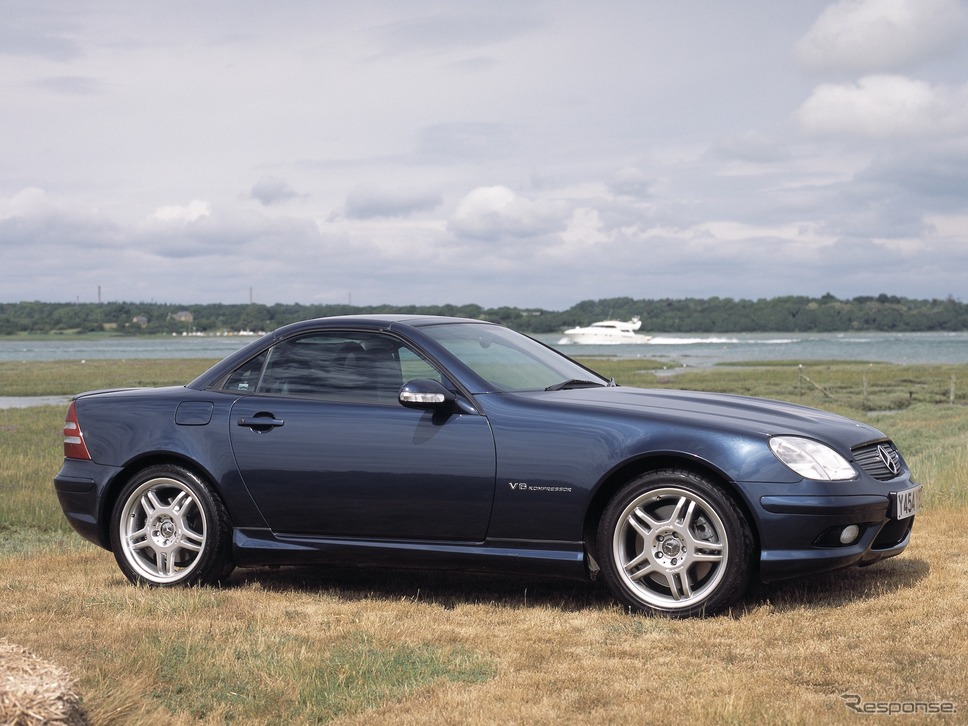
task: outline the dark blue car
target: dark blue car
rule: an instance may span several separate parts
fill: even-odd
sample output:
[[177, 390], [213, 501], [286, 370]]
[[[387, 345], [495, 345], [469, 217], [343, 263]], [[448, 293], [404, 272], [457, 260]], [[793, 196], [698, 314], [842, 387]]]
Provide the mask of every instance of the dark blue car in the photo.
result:
[[768, 581], [875, 562], [900, 553], [908, 543], [921, 492], [892, 442], [880, 430], [839, 416], [792, 404], [726, 395], [620, 387], [541, 343], [492, 323], [428, 316], [345, 316], [301, 322], [281, 328], [228, 357], [185, 387], [88, 392], [74, 397], [65, 422], [65, 459], [54, 485], [66, 516], [80, 535], [113, 552], [122, 571], [131, 581], [161, 586], [219, 582], [238, 566], [330, 563], [493, 571], [576, 577], [603, 576], [619, 601], [637, 609], [677, 616], [713, 613], [741, 599], [754, 578]]

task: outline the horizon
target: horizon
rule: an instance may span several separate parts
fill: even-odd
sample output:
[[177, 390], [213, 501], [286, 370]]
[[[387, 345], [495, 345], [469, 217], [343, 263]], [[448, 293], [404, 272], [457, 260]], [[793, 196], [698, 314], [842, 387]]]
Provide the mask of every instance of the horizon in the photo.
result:
[[726, 295], [638, 298], [626, 295], [583, 299], [562, 308], [543, 308], [539, 306], [523, 306], [504, 304], [489, 306], [474, 302], [389, 303], [357, 304], [350, 302], [278, 302], [267, 303], [251, 300], [244, 302], [199, 302], [139, 300], [34, 300], [0, 301], [0, 305], [40, 304], [45, 305], [152, 305], [176, 307], [205, 306], [239, 306], [260, 305], [265, 307], [280, 306], [376, 308], [383, 307], [399, 308], [408, 307], [426, 308], [439, 307], [479, 307], [485, 310], [506, 308], [524, 311], [537, 310], [548, 312], [565, 312], [584, 303], [599, 303], [629, 299], [633, 303], [694, 300], [701, 301], [718, 300], [736, 302], [755, 302], [802, 298], [812, 301], [823, 301], [854, 302], [860, 300], [880, 301], [884, 299], [914, 302], [948, 302], [966, 304], [952, 295], [917, 298], [883, 292], [843, 297], [827, 292], [821, 295], [788, 294], [754, 298], [734, 297]]

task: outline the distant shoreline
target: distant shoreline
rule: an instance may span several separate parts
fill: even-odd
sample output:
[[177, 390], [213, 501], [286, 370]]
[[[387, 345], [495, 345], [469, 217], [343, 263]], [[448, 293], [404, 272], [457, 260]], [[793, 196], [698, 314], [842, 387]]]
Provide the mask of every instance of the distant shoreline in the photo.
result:
[[787, 296], [765, 299], [702, 298], [636, 299], [628, 297], [580, 301], [566, 310], [502, 306], [490, 308], [475, 304], [387, 305], [356, 306], [345, 304], [179, 304], [140, 302], [67, 303], [26, 302], [0, 303], [0, 338], [11, 335], [157, 335], [270, 331], [294, 321], [337, 315], [397, 314], [410, 315], [441, 315], [496, 322], [527, 334], [551, 334], [600, 321], [642, 319], [642, 334], [693, 334], [744, 332], [780, 333], [833, 332], [911, 332], [968, 331], [968, 305], [953, 298], [923, 300], [884, 294], [841, 299], [827, 293], [819, 297]]
[[[854, 331], [842, 333], [761, 333], [657, 334], [647, 343], [630, 345], [561, 345], [558, 333], [533, 334], [535, 338], [570, 357], [594, 359], [611, 358], [641, 360], [651, 368], [690, 368], [744, 364], [760, 365], [785, 361], [789, 364], [819, 365], [832, 362], [961, 365], [968, 364], [968, 332], [869, 332]], [[127, 336], [79, 335], [29, 339], [25, 337], [0, 337], [0, 363], [27, 364], [32, 361], [73, 361], [157, 359], [196, 359], [219, 360], [253, 342], [257, 338], [232, 336]]]

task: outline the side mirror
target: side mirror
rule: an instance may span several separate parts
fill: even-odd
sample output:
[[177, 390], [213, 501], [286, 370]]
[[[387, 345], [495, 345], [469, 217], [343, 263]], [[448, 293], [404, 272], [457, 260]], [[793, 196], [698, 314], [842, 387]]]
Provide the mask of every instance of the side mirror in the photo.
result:
[[411, 408], [436, 410], [450, 408], [456, 404], [456, 395], [445, 387], [439, 382], [427, 379], [415, 379], [400, 387], [399, 400], [403, 406]]

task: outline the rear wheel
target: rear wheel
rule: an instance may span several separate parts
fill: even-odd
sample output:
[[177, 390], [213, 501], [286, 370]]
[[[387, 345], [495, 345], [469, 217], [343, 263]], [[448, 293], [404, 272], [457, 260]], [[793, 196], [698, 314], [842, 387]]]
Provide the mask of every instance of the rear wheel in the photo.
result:
[[610, 501], [602, 516], [597, 542], [602, 571], [610, 588], [621, 601], [639, 610], [679, 617], [711, 614], [728, 606], [742, 597], [748, 585], [752, 566], [752, 538], [745, 518], [736, 503], [718, 487], [703, 476], [688, 471], [664, 470], [645, 474], [629, 482]]
[[172, 465], [149, 467], [133, 477], [124, 487], [113, 511], [111, 530], [112, 549], [120, 569], [132, 582], [163, 586], [214, 583], [228, 576], [233, 568], [230, 557], [230, 540], [231, 530], [228, 515], [221, 501], [199, 477], [184, 468]]

